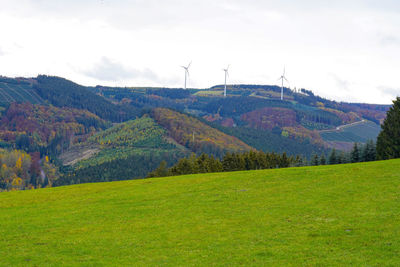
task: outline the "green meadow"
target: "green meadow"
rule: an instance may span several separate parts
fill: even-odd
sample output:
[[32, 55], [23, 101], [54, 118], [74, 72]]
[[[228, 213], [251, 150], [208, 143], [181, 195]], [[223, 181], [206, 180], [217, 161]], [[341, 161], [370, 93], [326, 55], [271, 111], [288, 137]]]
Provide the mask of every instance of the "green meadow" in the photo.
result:
[[105, 183], [84, 184], [54, 188], [0, 193], [0, 266], [7, 266], [133, 266], [364, 266], [400, 266], [400, 159], [367, 163], [209, 174], [205, 174]]

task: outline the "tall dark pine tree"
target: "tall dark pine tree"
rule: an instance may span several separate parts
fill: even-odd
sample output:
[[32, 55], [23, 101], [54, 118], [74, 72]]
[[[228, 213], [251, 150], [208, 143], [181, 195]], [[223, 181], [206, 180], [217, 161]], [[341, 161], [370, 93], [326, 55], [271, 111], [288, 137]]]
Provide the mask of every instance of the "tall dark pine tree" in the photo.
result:
[[328, 164], [335, 164], [339, 163], [337, 161], [336, 150], [333, 148], [330, 154], [328, 162], [330, 163]]
[[387, 113], [387, 116], [382, 126], [381, 125], [382, 130], [378, 136], [377, 141], [376, 147], [377, 153], [377, 159], [385, 159], [400, 158], [400, 97], [397, 97], [392, 106]]
[[324, 154], [322, 154], [320, 158], [320, 165], [326, 165], [326, 158]]
[[319, 159], [317, 154], [314, 154], [312, 157], [311, 161], [311, 165], [314, 166], [318, 166], [319, 164]]
[[360, 150], [359, 152], [358, 144], [356, 143], [354, 143], [353, 149], [352, 149], [350, 157], [351, 157], [351, 162], [354, 163], [359, 162], [360, 160]]

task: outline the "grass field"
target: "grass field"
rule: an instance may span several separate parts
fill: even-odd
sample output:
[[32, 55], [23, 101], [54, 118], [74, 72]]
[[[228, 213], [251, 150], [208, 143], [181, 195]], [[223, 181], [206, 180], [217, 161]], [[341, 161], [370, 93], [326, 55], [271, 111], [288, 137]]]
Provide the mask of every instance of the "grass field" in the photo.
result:
[[197, 175], [107, 183], [87, 184], [39, 190], [0, 193], [0, 265], [5, 266], [104, 266], [108, 265], [163, 266], [232, 266], [236, 265], [259, 266], [400, 266], [400, 160], [329, 166]]
[[320, 133], [321, 137], [326, 141], [354, 142], [359, 142], [364, 143], [369, 140], [373, 140], [375, 141], [378, 135], [381, 130], [380, 126], [370, 121], [366, 121], [361, 123], [345, 127], [339, 131], [335, 130], [329, 131], [325, 131]]
[[206, 90], [202, 90], [197, 92], [193, 95], [202, 96], [212, 96], [223, 95], [223, 90], [216, 91]]

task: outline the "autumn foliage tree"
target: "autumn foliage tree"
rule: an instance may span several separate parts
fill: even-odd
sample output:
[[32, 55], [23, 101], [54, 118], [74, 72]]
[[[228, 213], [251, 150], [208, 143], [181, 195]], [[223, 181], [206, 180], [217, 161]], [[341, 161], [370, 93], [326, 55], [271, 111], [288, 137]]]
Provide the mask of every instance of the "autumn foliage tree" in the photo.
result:
[[49, 187], [58, 177], [57, 169], [50, 161], [43, 161], [41, 164], [40, 158], [37, 153], [32, 156], [25, 152], [20, 150], [13, 150], [11, 151], [0, 149], [0, 191], [5, 190], [20, 190], [44, 187]]

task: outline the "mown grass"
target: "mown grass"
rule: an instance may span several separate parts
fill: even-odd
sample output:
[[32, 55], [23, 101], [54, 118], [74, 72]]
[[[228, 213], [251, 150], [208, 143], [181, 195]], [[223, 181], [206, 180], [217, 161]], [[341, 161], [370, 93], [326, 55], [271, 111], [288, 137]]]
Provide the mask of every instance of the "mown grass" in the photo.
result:
[[58, 266], [62, 265], [97, 266], [115, 265], [158, 266], [232, 266], [237, 265], [260, 266], [400, 266], [400, 160], [329, 166], [197, 175], [95, 184], [86, 184], [39, 190], [0, 193], [0, 266]]

